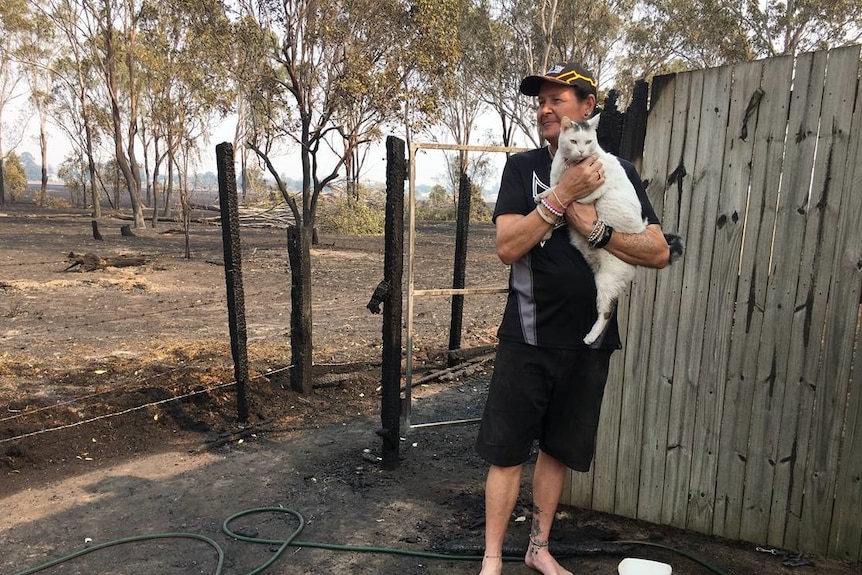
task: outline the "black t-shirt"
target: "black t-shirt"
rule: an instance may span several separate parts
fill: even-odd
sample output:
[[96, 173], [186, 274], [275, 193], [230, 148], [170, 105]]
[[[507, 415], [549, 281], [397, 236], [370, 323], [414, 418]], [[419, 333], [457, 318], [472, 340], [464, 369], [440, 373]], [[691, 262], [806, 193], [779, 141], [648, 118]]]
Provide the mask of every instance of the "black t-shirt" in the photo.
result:
[[[568, 226], [562, 226], [555, 229], [549, 239], [538, 244], [511, 266], [508, 297], [502, 322], [498, 330], [498, 338], [545, 347], [572, 349], [584, 346], [583, 339], [597, 319], [595, 283], [591, 269], [578, 250], [570, 244]], [[536, 208], [534, 197], [548, 189], [552, 161], [547, 146], [510, 156], [504, 168], [500, 188], [493, 219], [502, 214], [527, 214]], [[632, 182], [642, 205], [642, 214], [649, 224], [659, 224], [637, 171], [631, 163], [620, 159], [621, 164]], [[619, 349], [621, 344], [615, 315], [600, 340], [592, 345], [605, 349]]]

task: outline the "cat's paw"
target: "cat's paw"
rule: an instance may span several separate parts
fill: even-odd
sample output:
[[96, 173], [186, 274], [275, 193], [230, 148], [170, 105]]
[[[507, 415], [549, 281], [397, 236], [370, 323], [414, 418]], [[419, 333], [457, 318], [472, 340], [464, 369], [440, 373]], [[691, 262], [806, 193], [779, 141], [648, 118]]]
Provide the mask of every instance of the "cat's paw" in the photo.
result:
[[[607, 319], [603, 320], [600, 318], [593, 326], [589, 333], [585, 336], [583, 340], [586, 345], [591, 346], [598, 340], [605, 330], [607, 326]], [[609, 319], [610, 315], [611, 314], [607, 314]]]
[[593, 344], [598, 338], [601, 334], [601, 330], [597, 330], [594, 328], [584, 337], [583, 342], [589, 346]]

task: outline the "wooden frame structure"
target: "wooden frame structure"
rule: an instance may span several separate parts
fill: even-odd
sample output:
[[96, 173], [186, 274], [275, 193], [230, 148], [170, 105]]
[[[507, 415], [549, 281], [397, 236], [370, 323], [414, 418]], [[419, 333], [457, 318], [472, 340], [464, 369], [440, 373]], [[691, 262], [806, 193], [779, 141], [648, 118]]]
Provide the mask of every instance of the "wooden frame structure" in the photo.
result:
[[405, 394], [403, 399], [401, 412], [402, 426], [405, 430], [416, 428], [452, 424], [475, 423], [475, 419], [433, 422], [411, 425], [413, 366], [413, 319], [415, 298], [420, 297], [486, 295], [506, 292], [508, 287], [454, 288], [439, 288], [416, 290], [414, 284], [414, 273], [416, 222], [416, 151], [422, 149], [429, 150], [494, 152], [515, 153], [527, 150], [528, 148], [496, 146], [484, 146], [412, 142], [409, 147], [409, 170], [408, 225], [407, 235], [408, 239], [407, 284], [406, 354]]

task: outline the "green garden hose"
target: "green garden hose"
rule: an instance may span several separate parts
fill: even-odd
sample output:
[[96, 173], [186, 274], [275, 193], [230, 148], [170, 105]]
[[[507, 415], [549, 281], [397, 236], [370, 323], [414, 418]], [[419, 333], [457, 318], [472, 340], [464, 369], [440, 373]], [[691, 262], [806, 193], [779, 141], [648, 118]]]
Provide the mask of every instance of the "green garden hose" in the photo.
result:
[[218, 556], [218, 560], [215, 575], [220, 575], [224, 562], [224, 551], [215, 541], [205, 536], [191, 533], [161, 533], [157, 534], [134, 536], [118, 539], [106, 542], [89, 547], [14, 574], [15, 575], [29, 575], [72, 560], [96, 551], [110, 547], [117, 546], [129, 543], [160, 539], [193, 539], [203, 541], [215, 549]]
[[[305, 520], [298, 511], [282, 507], [264, 507], [244, 510], [230, 516], [222, 523], [222, 531], [229, 537], [236, 540], [250, 543], [280, 546], [270, 559], [245, 575], [256, 575], [268, 569], [283, 553], [289, 547], [304, 547], [338, 551], [342, 551], [399, 555], [439, 560], [458, 561], [482, 561], [482, 555], [460, 555], [368, 546], [355, 546], [302, 541], [295, 539], [305, 527]], [[205, 542], [216, 551], [218, 559], [214, 575], [221, 575], [224, 564], [224, 552], [217, 542], [205, 536], [191, 533], [162, 533], [127, 537], [106, 542], [89, 547], [14, 574], [15, 575], [30, 575], [93, 552], [110, 547], [136, 542], [160, 539], [191, 539]], [[298, 525], [288, 537], [282, 540], [266, 539], [239, 534], [231, 530], [230, 523], [239, 518], [262, 513], [289, 514], [297, 520]], [[727, 575], [713, 565], [685, 551], [655, 543], [640, 541], [616, 541], [615, 544], [644, 545], [671, 551], [687, 557], [708, 569], [717, 575]], [[524, 557], [504, 556], [503, 560], [509, 562], [522, 561]]]

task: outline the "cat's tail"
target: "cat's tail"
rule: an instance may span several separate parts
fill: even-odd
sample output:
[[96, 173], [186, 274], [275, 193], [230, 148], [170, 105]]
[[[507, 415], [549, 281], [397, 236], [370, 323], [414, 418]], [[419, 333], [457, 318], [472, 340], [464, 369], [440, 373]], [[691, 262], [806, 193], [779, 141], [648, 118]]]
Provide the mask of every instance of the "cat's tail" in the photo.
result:
[[670, 250], [669, 264], [671, 264], [681, 257], [684, 251], [684, 241], [681, 235], [673, 233], [663, 233]]

